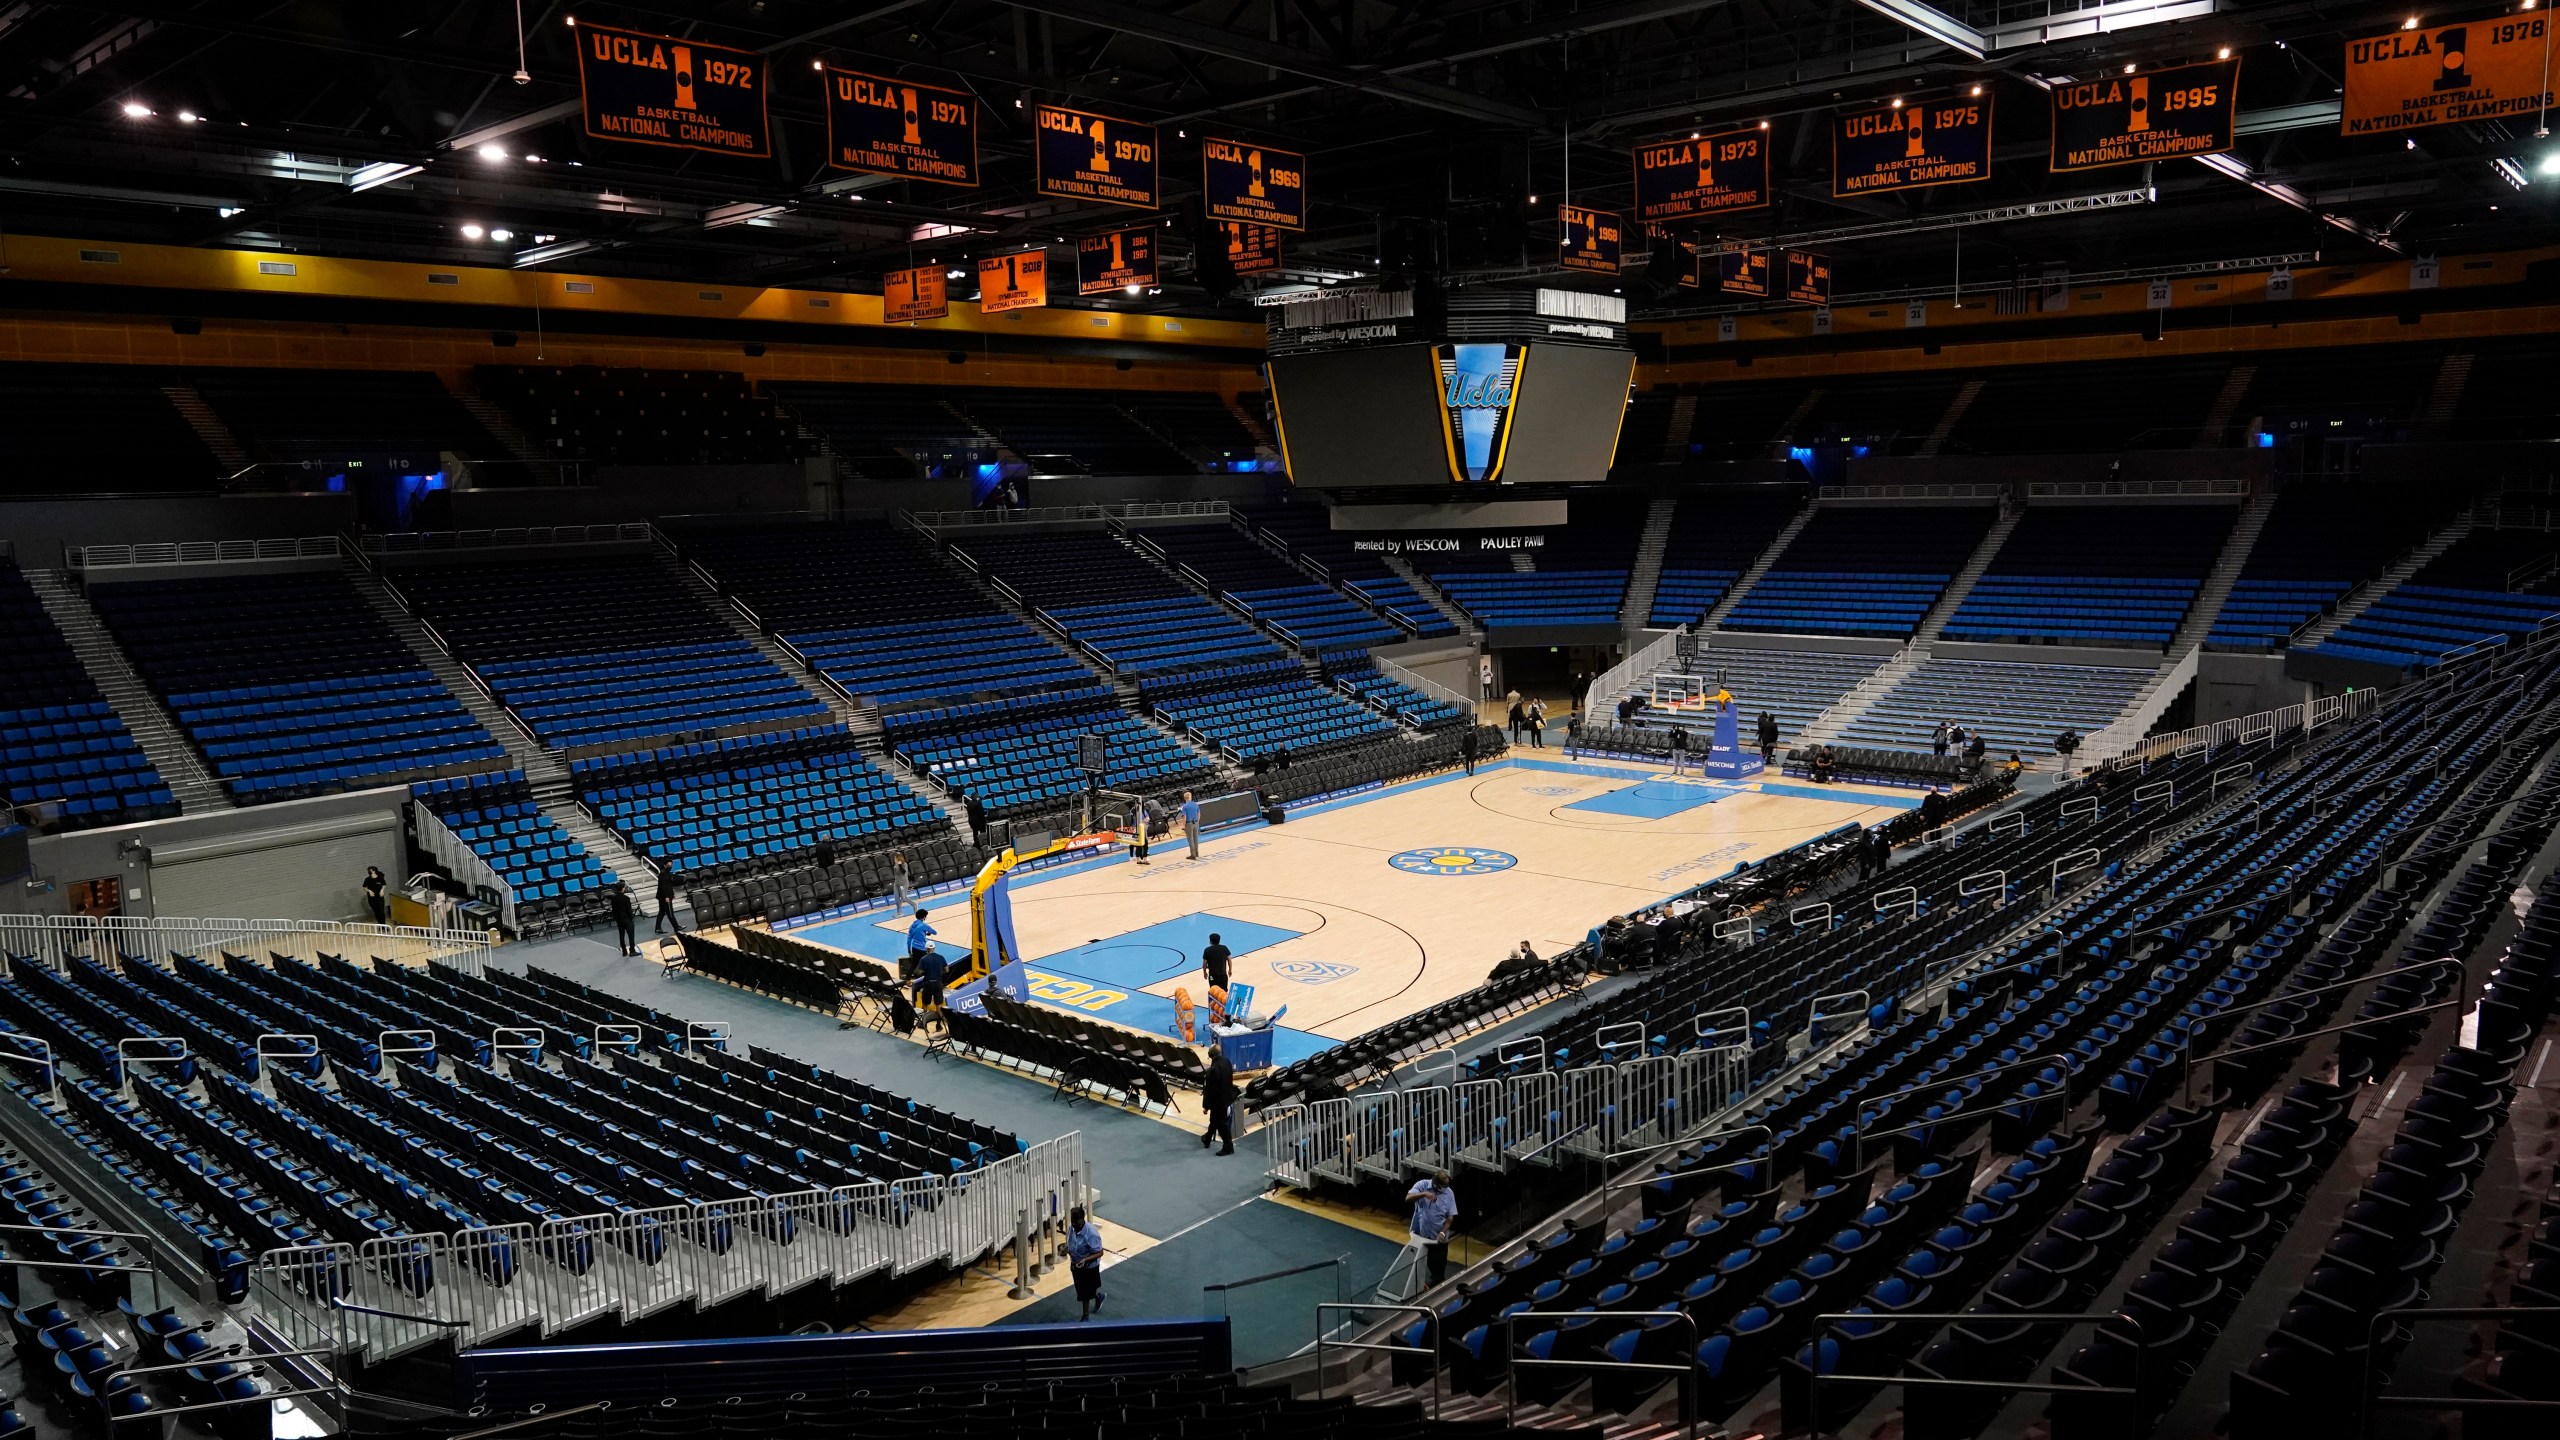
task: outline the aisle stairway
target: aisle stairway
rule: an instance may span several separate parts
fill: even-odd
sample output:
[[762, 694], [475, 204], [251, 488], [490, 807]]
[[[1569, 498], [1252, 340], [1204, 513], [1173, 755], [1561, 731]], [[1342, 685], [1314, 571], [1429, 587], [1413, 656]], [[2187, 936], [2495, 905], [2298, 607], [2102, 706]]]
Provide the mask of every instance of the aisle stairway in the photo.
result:
[[2168, 650], [2172, 657], [2201, 642], [2210, 633], [2248, 561], [2276, 503], [2277, 492], [2270, 486], [2251, 498], [2242, 509], [2215, 564], [2190, 603], [2190, 607]]
[[2230, 372], [2198, 429], [2192, 448], [2220, 448], [2233, 415], [2254, 379], [2256, 366], [2240, 364]]
[[2003, 512], [1984, 535], [1965, 565], [1952, 579], [1912, 636], [1911, 645], [1924, 648], [1940, 635], [1946, 624], [1996, 557], [2001, 547], [2026, 513], [2024, 505], [2003, 505]]
[[2306, 648], [2321, 644], [2470, 533], [2475, 521], [2468, 510], [2379, 576], [2347, 593], [2332, 610], [2290, 637], [2288, 643], [2291, 648]]
[[776, 667], [824, 702], [832, 718], [859, 736], [876, 737], [880, 731], [877, 707], [855, 703], [830, 681], [799, 660], [775, 638], [766, 634], [692, 565], [681, 559], [666, 536], [652, 529], [658, 548], [653, 552], [663, 567], [684, 587]]
[[1780, 529], [1763, 551], [1727, 590], [1723, 596], [1702, 618], [1697, 628], [1700, 633], [1713, 633], [1753, 586], [1766, 575], [1788, 546], [1814, 517], [1821, 505], [1817, 498], [1806, 505]]
[[160, 387], [163, 393], [213, 454], [228, 470], [237, 471], [255, 462], [222, 419], [190, 384], [173, 384]]
[[74, 652], [179, 803], [182, 814], [235, 808], [229, 793], [177, 727], [166, 708], [137, 675], [80, 590], [61, 570], [25, 569], [23, 575]]
[[1661, 575], [1670, 532], [1680, 499], [1676, 494], [1656, 495], [1651, 501], [1635, 554], [1620, 614], [1620, 627], [1623, 633], [1634, 634], [1646, 628]]
[[482, 395], [467, 376], [460, 378], [448, 378], [446, 388], [460, 405], [491, 435], [505, 445], [511, 459], [527, 463], [537, 463], [550, 459], [505, 410]]
[[1472, 644], [1482, 647], [1485, 638], [1483, 631], [1472, 616], [1452, 602], [1436, 585], [1398, 556], [1380, 556], [1387, 568], [1408, 582], [1416, 593], [1426, 600]]

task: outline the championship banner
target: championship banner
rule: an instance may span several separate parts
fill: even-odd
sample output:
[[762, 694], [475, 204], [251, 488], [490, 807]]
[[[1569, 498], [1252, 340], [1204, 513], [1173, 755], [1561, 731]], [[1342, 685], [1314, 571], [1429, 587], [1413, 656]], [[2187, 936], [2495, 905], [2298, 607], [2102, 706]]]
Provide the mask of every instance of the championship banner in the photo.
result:
[[888, 272], [883, 279], [883, 320], [888, 323], [901, 323], [944, 318], [948, 316], [946, 277], [943, 269], [936, 265]]
[[1306, 160], [1303, 154], [1234, 140], [1211, 137], [1202, 141], [1203, 202], [1208, 219], [1240, 222], [1303, 232], [1306, 224]]
[[1829, 307], [1833, 292], [1832, 269], [1827, 257], [1789, 249], [1784, 254], [1784, 297], [1793, 302], [1820, 307]]
[[2553, 97], [2546, 86], [2549, 37], [2546, 13], [2529, 12], [2428, 29], [2395, 31], [2347, 40], [2341, 133], [2349, 136], [2383, 134], [2447, 124], [2511, 117], [2545, 108]]
[[1223, 221], [1219, 227], [1226, 236], [1229, 262], [1235, 275], [1241, 276], [1276, 273], [1282, 268], [1281, 232], [1266, 227]]
[[1987, 95], [1937, 103], [1920, 103], [1833, 116], [1833, 180], [1835, 197], [1987, 180], [1991, 172], [1992, 103]]
[[825, 70], [829, 165], [836, 168], [951, 185], [972, 186], [979, 184], [978, 129], [974, 98], [965, 92], [830, 67]]
[[1048, 300], [1045, 272], [1046, 251], [1036, 250], [980, 258], [977, 263], [980, 291], [979, 306], [981, 313], [994, 313], [1047, 306]]
[[1078, 294], [1087, 296], [1121, 290], [1131, 286], [1147, 287], [1159, 284], [1156, 257], [1156, 231], [1151, 227], [1139, 227], [1078, 239]]
[[1640, 223], [1678, 221], [1721, 212], [1764, 207], [1770, 203], [1768, 131], [1757, 125], [1686, 140], [1667, 141], [1638, 146], [1634, 158], [1636, 214]]
[[1720, 294], [1764, 298], [1770, 294], [1771, 253], [1764, 250], [1731, 249], [1700, 254], [1696, 268], [1704, 285], [1704, 277], [1711, 274], [1715, 277], [1715, 288]]
[[1158, 204], [1157, 129], [1153, 125], [1108, 117], [1046, 104], [1035, 106], [1037, 189], [1042, 194], [1140, 208], [1155, 208]]
[[752, 158], [770, 155], [766, 59], [756, 52], [583, 23], [575, 28], [585, 133], [593, 137]]
[[1561, 237], [1559, 260], [1565, 269], [1589, 271], [1614, 275], [1621, 270], [1623, 226], [1619, 213], [1565, 205], [1558, 208]]
[[2062, 172], [2228, 151], [2233, 148], [2238, 58], [2128, 76], [2119, 75], [2058, 86], [2052, 91], [2053, 113], [2050, 170]]

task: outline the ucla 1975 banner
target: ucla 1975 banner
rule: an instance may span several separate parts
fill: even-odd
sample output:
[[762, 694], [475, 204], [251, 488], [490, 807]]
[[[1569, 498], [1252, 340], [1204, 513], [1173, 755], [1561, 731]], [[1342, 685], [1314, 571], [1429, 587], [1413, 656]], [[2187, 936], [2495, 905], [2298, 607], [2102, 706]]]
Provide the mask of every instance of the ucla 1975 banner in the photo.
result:
[[2391, 31], [2347, 40], [2341, 121], [2343, 135], [2383, 134], [2454, 123], [2514, 118], [2537, 113], [2550, 104], [2548, 16], [2536, 9], [2450, 25]]
[[2054, 86], [2050, 169], [2070, 171], [2222, 152], [2234, 147], [2238, 58], [2131, 75], [2112, 75]]
[[594, 137], [753, 158], [770, 155], [766, 58], [755, 52], [581, 22], [575, 29], [585, 132]]
[[975, 99], [965, 92], [830, 67], [824, 71], [829, 165], [837, 168], [958, 186], [973, 186], [980, 183]]
[[1834, 190], [1835, 197], [1987, 180], [1991, 169], [1992, 104], [1987, 95], [1835, 114], [1832, 121]]
[[1634, 169], [1637, 221], [1650, 224], [1687, 219], [1721, 212], [1762, 207], [1769, 204], [1769, 132], [1757, 125], [1688, 139], [1656, 142], [1636, 147]]
[[1302, 154], [1238, 140], [1210, 137], [1202, 141], [1203, 203], [1209, 219], [1255, 224], [1272, 228], [1304, 231], [1306, 224], [1306, 157]]
[[1159, 204], [1157, 129], [1152, 125], [1042, 103], [1034, 108], [1037, 187], [1041, 194], [1140, 208], [1154, 208]]

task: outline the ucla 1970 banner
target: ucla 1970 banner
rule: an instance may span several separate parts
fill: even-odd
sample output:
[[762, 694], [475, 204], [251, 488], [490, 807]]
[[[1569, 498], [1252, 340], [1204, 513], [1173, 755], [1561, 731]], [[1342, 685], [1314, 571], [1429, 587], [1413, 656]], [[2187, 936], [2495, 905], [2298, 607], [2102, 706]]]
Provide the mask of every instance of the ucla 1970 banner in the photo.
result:
[[1038, 190], [1041, 194], [1140, 208], [1154, 208], [1159, 204], [1157, 130], [1153, 125], [1045, 104], [1034, 107], [1035, 151]]

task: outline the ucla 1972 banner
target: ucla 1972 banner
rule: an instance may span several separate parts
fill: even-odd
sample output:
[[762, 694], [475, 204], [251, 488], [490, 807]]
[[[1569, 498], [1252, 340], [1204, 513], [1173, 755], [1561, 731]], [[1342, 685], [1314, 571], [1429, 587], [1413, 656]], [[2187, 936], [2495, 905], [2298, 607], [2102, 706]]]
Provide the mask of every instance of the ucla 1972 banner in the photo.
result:
[[756, 52], [584, 23], [574, 26], [585, 132], [594, 137], [753, 158], [770, 155], [766, 58]]
[[1159, 204], [1157, 130], [1151, 125], [1041, 103], [1034, 108], [1037, 187], [1041, 194], [1140, 208], [1154, 208]]
[[1757, 126], [1641, 145], [1635, 151], [1634, 170], [1637, 221], [1650, 224], [1694, 218], [1721, 212], [1763, 207], [1770, 203], [1769, 131]]
[[836, 168], [958, 186], [974, 186], [980, 182], [975, 99], [965, 92], [830, 67], [825, 70], [828, 163]]
[[1210, 137], [1202, 141], [1203, 202], [1208, 218], [1303, 232], [1306, 225], [1306, 157], [1302, 154], [1238, 140]]
[[2551, 39], [2547, 15], [2537, 10], [2490, 17], [2461, 24], [2398, 30], [2347, 39], [2341, 121], [2343, 135], [2385, 134], [2453, 123], [2515, 118], [2539, 112], [2551, 102], [2546, 65]]
[[1124, 289], [1130, 286], [1149, 287], [1157, 284], [1156, 233], [1152, 227], [1137, 227], [1081, 238], [1078, 242], [1078, 294], [1089, 296]]
[[1563, 268], [1609, 274], [1620, 272], [1623, 255], [1623, 224], [1619, 213], [1569, 205], [1559, 206], [1560, 243], [1559, 261]]
[[2215, 153], [2233, 148], [2238, 58], [2131, 75], [2112, 75], [2054, 86], [2050, 169], [2060, 172]]
[[1842, 113], [1833, 117], [1833, 188], [1836, 197], [1985, 180], [1991, 172], [1992, 104], [1987, 95]]

